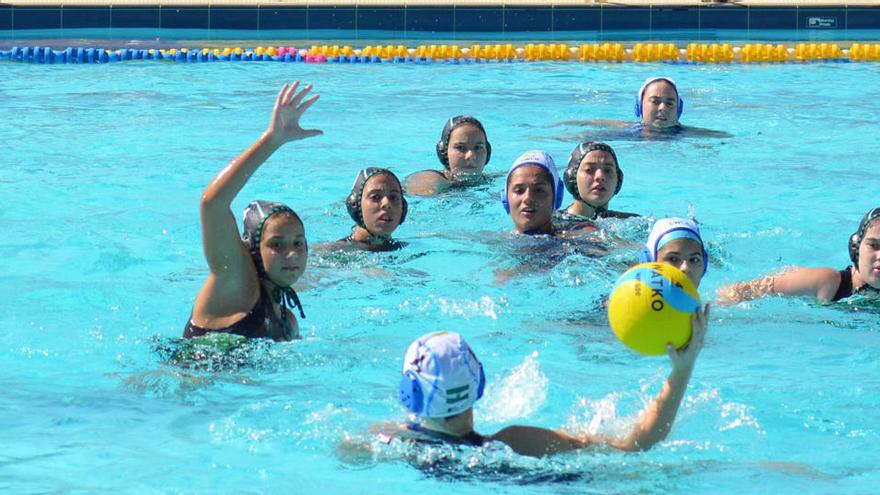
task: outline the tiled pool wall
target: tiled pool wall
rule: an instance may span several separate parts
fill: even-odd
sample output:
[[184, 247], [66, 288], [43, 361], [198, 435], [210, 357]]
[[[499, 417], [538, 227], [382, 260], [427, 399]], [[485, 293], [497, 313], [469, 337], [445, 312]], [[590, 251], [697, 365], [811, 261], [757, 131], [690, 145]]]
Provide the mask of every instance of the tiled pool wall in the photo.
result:
[[39, 29], [111, 28], [155, 28], [223, 30], [373, 30], [397, 32], [414, 32], [473, 33], [597, 31], [635, 30], [648, 32], [670, 30], [760, 30], [839, 31], [880, 28], [880, 7], [764, 7], [725, 5], [703, 6], [534, 6], [299, 6], [154, 6], [13, 6], [0, 3], [0, 31], [19, 31]]

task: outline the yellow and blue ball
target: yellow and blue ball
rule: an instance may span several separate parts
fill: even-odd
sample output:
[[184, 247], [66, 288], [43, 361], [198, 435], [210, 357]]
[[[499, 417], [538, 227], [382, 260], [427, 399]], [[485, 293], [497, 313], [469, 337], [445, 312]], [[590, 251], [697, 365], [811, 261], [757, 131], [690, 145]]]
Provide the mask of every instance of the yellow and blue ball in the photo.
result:
[[687, 275], [670, 264], [662, 263], [644, 263], [630, 268], [618, 280], [609, 300], [608, 316], [611, 327], [618, 339], [629, 348], [646, 355], [661, 355], [667, 352], [667, 344], [671, 343], [677, 348], [684, 346], [690, 339], [692, 329], [691, 318], [700, 308], [700, 298], [693, 283]]

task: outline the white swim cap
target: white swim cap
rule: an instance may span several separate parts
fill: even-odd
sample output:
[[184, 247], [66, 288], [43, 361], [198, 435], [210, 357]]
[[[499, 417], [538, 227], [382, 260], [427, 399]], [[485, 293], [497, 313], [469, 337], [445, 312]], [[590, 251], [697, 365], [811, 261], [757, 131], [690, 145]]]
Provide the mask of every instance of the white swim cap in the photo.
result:
[[655, 222], [645, 244], [640, 253], [640, 262], [644, 263], [656, 261], [658, 251], [667, 243], [675, 239], [685, 238], [693, 240], [699, 243], [702, 249], [704, 272], [708, 267], [708, 257], [698, 224], [694, 220], [673, 217], [661, 219]]
[[502, 204], [506, 212], [510, 214], [510, 207], [507, 195], [508, 191], [508, 182], [513, 172], [517, 169], [524, 166], [531, 165], [540, 167], [546, 171], [551, 177], [553, 191], [554, 195], [553, 202], [553, 210], [560, 209], [563, 200], [564, 186], [552, 157], [546, 152], [539, 150], [531, 150], [520, 155], [509, 169], [505, 181], [505, 185], [501, 197]]
[[468, 345], [457, 332], [436, 332], [424, 335], [412, 343], [407, 350], [402, 369], [403, 375], [400, 386], [400, 398], [409, 411], [415, 414], [432, 418], [442, 418], [456, 415], [469, 409], [482, 396], [485, 385], [485, 377], [482, 365]]

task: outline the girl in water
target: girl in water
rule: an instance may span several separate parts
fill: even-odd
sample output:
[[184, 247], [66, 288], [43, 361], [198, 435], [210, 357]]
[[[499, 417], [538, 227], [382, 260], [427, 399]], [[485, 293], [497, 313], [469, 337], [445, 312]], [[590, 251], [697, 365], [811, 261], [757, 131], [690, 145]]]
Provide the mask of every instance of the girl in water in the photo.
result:
[[297, 295], [291, 287], [302, 275], [307, 263], [308, 246], [302, 221], [293, 209], [281, 203], [262, 201], [251, 201], [244, 213], [244, 231], [240, 238], [230, 204], [257, 169], [277, 150], [287, 142], [304, 139], [322, 134], [321, 130], [301, 128], [300, 123], [301, 116], [318, 99], [318, 95], [307, 98], [311, 84], [298, 92], [299, 82], [283, 86], [277, 97], [267, 130], [247, 149], [218, 174], [203, 192], [200, 209], [203, 248], [210, 272], [195, 301], [190, 318], [184, 330], [184, 337], [189, 338], [217, 332], [235, 334], [253, 338], [270, 338], [280, 341], [298, 338], [299, 332], [297, 320], [290, 310], [295, 305], [301, 317], [305, 317]]
[[557, 215], [559, 221], [570, 221], [574, 220], [585, 221], [600, 218], [627, 218], [637, 216], [636, 214], [609, 210], [608, 205], [611, 199], [621, 190], [623, 182], [623, 174], [613, 149], [605, 143], [589, 141], [578, 145], [572, 152], [566, 169], [563, 176], [565, 186], [574, 198], [573, 203]]
[[384, 168], [370, 167], [362, 170], [358, 173], [350, 193], [346, 200], [347, 210], [355, 224], [349, 236], [329, 245], [326, 249], [345, 250], [390, 251], [400, 249], [404, 244], [393, 239], [391, 235], [405, 219], [408, 207], [399, 179], [393, 172]]
[[491, 147], [484, 128], [480, 121], [470, 115], [459, 115], [448, 120], [442, 131], [440, 140], [436, 146], [436, 153], [445, 170], [425, 170], [413, 173], [405, 179], [405, 186], [408, 193], [418, 195], [435, 195], [446, 191], [454, 187], [478, 184], [485, 180], [483, 170], [491, 156]]
[[708, 257], [698, 224], [692, 220], [672, 217], [658, 220], [653, 226], [644, 246], [640, 253], [640, 263], [654, 262], [667, 263], [684, 272], [698, 288], [702, 279], [708, 269]]
[[587, 126], [592, 129], [583, 134], [605, 140], [665, 140], [686, 137], [729, 138], [734, 136], [726, 132], [681, 125], [680, 118], [683, 112], [684, 104], [675, 81], [668, 77], [656, 77], [648, 77], [636, 93], [633, 106], [635, 115], [639, 120], [636, 124], [630, 121], [608, 120], [573, 121], [563, 122], [554, 125]]
[[848, 245], [849, 255], [853, 264], [839, 271], [832, 268], [809, 268], [799, 267], [789, 271], [723, 287], [718, 290], [719, 303], [733, 303], [760, 298], [770, 294], [792, 296], [806, 295], [814, 297], [823, 302], [835, 302], [857, 294], [880, 289], [880, 208], [874, 208], [863, 217], [857, 230], [850, 237]]

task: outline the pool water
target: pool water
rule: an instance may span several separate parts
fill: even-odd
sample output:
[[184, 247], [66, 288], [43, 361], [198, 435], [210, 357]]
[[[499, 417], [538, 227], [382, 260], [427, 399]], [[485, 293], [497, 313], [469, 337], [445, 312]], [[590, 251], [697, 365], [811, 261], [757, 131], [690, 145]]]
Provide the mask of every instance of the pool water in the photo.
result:
[[[724, 131], [733, 137], [613, 142], [627, 179], [612, 207], [653, 217], [693, 215], [702, 223], [713, 260], [699, 292], [709, 301], [719, 286], [792, 265], [846, 267], [846, 242], [864, 212], [876, 205], [879, 180], [876, 101], [880, 67], [870, 64], [732, 66], [532, 64], [466, 66], [225, 64], [195, 65], [132, 62], [102, 66], [1, 64], [0, 71], [2, 241], [0, 352], [0, 489], [12, 493], [282, 493], [707, 493], [873, 493], [880, 484], [880, 362], [877, 358], [880, 309], [864, 302], [823, 306], [801, 299], [774, 299], [713, 309], [708, 337], [671, 434], [647, 454], [585, 451], [538, 460], [520, 457], [499, 446], [483, 450], [372, 445], [369, 455], [352, 456], [342, 440], [364, 437], [371, 423], [405, 419], [396, 397], [402, 357], [408, 342], [426, 332], [445, 328], [463, 333], [484, 363], [489, 383], [485, 397], [476, 405], [476, 430], [489, 434], [511, 423], [615, 434], [625, 430], [666, 379], [668, 358], [638, 356], [616, 342], [600, 304], [648, 231], [648, 219], [603, 221], [601, 239], [611, 251], [599, 258], [578, 251], [505, 280], [497, 275], [524, 262], [522, 252], [546, 247], [543, 241], [514, 237], [497, 197], [503, 181], [435, 198], [410, 198], [409, 217], [396, 233], [409, 245], [393, 253], [337, 255], [317, 252], [317, 245], [346, 236], [351, 224], [342, 201], [360, 167], [386, 165], [402, 175], [438, 165], [433, 149], [446, 118], [471, 112], [483, 120], [494, 148], [488, 171], [501, 172], [525, 149], [546, 148], [562, 167], [583, 128], [553, 123], [589, 119], [631, 119], [632, 94], [649, 74], [671, 75], [683, 89], [684, 124]], [[289, 144], [260, 169], [233, 204], [236, 217], [251, 198], [285, 201], [302, 214], [312, 248], [310, 264], [298, 287], [306, 313], [300, 341], [248, 348], [246, 364], [213, 371], [169, 364], [162, 349], [180, 334], [206, 273], [198, 221], [199, 196], [212, 177], [265, 129], [277, 89], [293, 78], [313, 82], [321, 97], [303, 121], [325, 135]]]

